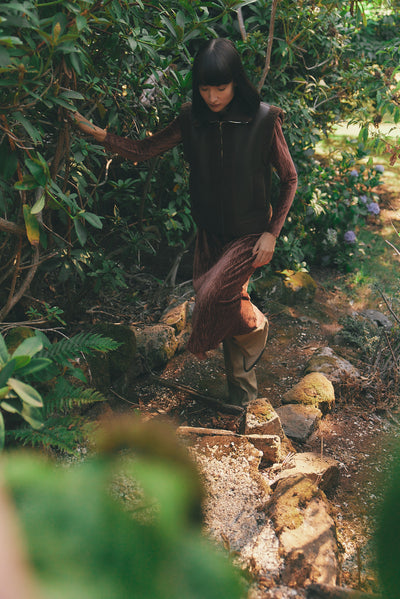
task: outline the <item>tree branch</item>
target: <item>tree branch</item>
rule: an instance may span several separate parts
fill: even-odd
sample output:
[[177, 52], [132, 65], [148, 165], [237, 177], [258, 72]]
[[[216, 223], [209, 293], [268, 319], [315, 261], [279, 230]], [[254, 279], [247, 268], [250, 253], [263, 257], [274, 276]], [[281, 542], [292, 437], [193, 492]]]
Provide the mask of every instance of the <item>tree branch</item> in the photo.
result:
[[257, 88], [260, 93], [264, 84], [270, 68], [271, 55], [272, 51], [272, 45], [274, 37], [275, 15], [276, 15], [277, 5], [279, 0], [272, 0], [272, 4], [270, 21], [268, 42], [267, 49], [265, 64], [262, 75]]
[[6, 304], [0, 311], [0, 322], [2, 322], [5, 317], [12, 309], [18, 302], [23, 296], [30, 285], [36, 273], [39, 263], [39, 248], [37, 245], [34, 249], [34, 253], [31, 265], [29, 270], [25, 278], [20, 287], [16, 293], [12, 292], [9, 297]]
[[245, 26], [243, 16], [241, 7], [237, 9], [238, 21], [239, 29], [241, 33], [241, 34], [242, 39], [245, 43], [247, 39], [247, 34]]
[[25, 229], [14, 223], [9, 221], [2, 218], [0, 218], [0, 230], [1, 230], [17, 235], [25, 235]]

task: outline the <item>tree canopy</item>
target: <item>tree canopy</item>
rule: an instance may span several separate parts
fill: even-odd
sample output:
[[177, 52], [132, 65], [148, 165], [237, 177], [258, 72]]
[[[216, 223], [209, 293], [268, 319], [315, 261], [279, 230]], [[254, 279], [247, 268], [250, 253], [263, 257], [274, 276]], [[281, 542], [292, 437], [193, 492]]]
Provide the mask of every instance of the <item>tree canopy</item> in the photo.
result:
[[[192, 59], [204, 38], [224, 36], [235, 41], [250, 77], [260, 89], [264, 100], [282, 107], [286, 113], [285, 131], [299, 174], [299, 190], [278, 251], [278, 265], [296, 267], [318, 260], [323, 246], [328, 257], [332, 251], [338, 264], [342, 260], [330, 242], [333, 232], [342, 240], [349, 229], [343, 226], [343, 206], [337, 205], [340, 194], [366, 196], [373, 203], [372, 191], [381, 174], [370, 166], [358, 169], [357, 160], [368, 153], [367, 144], [372, 141], [382, 147], [388, 142], [375, 136], [374, 127], [387, 117], [395, 124], [400, 120], [398, 2], [289, 1], [217, 0], [194, 3], [189, 0], [150, 0], [64, 1], [13, 0], [0, 5], [0, 229], [1, 265], [0, 322], [12, 311], [31, 284], [56, 270], [52, 285], [68, 285], [78, 290], [90, 282], [92, 289], [124, 287], [126, 270], [141, 267], [143, 256], [165, 247], [181, 251], [194, 237], [187, 187], [187, 169], [178, 148], [148, 163], [133, 165], [106, 154], [103, 147], [76, 134], [66, 115], [75, 108], [100, 125], [122, 135], [141, 138], [169, 122], [176, 115], [181, 103], [190, 99]], [[339, 121], [351, 119], [361, 124], [360, 142], [352, 154], [345, 154], [338, 163], [323, 164], [315, 158], [315, 146]], [[355, 219], [368, 212], [360, 202], [350, 210]], [[395, 161], [399, 154], [399, 145], [386, 146]], [[350, 174], [357, 166], [357, 178]]]

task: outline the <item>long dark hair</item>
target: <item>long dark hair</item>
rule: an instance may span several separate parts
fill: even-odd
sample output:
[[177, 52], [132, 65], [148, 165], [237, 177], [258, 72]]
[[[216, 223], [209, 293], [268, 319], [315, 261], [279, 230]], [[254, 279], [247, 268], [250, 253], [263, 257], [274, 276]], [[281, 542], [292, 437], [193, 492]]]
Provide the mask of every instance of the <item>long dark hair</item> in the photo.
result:
[[260, 95], [246, 74], [239, 54], [233, 43], [229, 40], [224, 38], [217, 38], [207, 42], [201, 47], [194, 60], [192, 71], [192, 87], [193, 91], [192, 104], [192, 109], [195, 117], [202, 119], [207, 113], [207, 107], [199, 92], [199, 85], [205, 85], [216, 86], [234, 82], [235, 86], [235, 97], [240, 103], [243, 110], [250, 115], [254, 115], [260, 104]]

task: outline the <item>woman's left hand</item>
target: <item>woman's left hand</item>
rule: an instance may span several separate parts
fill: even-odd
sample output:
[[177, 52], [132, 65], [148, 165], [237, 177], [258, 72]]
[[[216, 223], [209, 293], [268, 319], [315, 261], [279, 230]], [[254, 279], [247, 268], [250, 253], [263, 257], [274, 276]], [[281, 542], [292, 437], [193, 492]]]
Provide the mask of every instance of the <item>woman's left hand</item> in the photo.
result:
[[255, 258], [253, 264], [254, 267], [260, 267], [269, 263], [273, 256], [275, 248], [276, 240], [274, 235], [268, 232], [264, 232], [258, 240], [254, 246], [252, 253]]

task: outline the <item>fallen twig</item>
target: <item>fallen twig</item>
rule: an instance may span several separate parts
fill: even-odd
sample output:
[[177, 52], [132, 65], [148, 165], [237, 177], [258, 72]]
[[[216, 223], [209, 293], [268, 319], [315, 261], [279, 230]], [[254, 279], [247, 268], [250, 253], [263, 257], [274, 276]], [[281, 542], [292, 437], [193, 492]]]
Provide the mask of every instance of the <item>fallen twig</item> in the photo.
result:
[[184, 393], [188, 396], [196, 400], [202, 401], [217, 408], [217, 411], [241, 415], [244, 411], [243, 407], [230, 404], [224, 402], [215, 398], [205, 395], [190, 387], [158, 376], [153, 373], [150, 373], [149, 377], [151, 381], [166, 387], [175, 389]]

